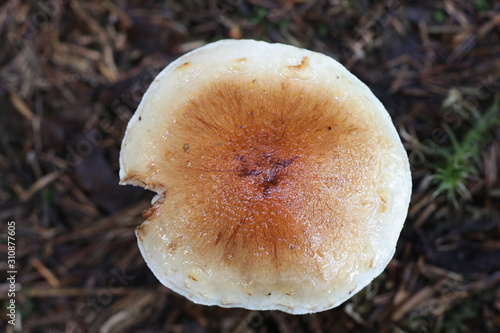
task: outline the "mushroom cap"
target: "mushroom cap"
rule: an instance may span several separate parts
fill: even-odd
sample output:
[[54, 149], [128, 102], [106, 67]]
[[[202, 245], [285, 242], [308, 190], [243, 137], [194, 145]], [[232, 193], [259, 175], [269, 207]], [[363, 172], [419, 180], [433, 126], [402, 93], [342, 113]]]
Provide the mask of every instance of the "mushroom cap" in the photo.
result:
[[120, 161], [121, 184], [134, 184], [156, 192], [152, 208], [144, 213], [146, 220], [136, 231], [140, 250], [149, 267], [162, 284], [196, 303], [259, 310], [277, 310], [297, 314], [321, 311], [337, 306], [356, 293], [382, 272], [394, 254], [396, 243], [406, 217], [411, 193], [411, 178], [407, 156], [389, 115], [381, 103], [366, 86], [335, 60], [322, 54], [290, 46], [250, 40], [222, 40], [197, 49], [172, 62], [155, 78], [130, 121], [123, 140]]

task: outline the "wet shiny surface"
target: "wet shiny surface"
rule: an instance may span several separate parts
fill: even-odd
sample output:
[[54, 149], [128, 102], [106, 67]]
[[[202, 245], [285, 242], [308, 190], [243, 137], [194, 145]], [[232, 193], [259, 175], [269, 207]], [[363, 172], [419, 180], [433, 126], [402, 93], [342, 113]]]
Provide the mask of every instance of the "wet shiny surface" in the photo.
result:
[[[289, 279], [307, 280], [310, 273], [321, 279], [348, 278], [359, 265], [369, 266], [374, 256], [362, 244], [379, 199], [373, 189], [374, 176], [379, 169], [375, 146], [381, 144], [377, 132], [365, 124], [367, 120], [351, 110], [359, 108], [355, 101], [346, 102], [332, 97], [335, 91], [313, 92], [313, 86], [284, 79], [249, 79], [244, 82], [231, 80], [229, 76], [207, 86], [188, 99], [163, 137], [163, 143], [159, 146], [152, 164], [157, 182], [166, 189], [163, 203], [157, 207], [158, 214], [150, 214], [150, 226], [166, 237], [162, 250], [169, 256], [180, 251], [198, 263], [215, 262], [214, 267], [222, 267], [236, 275], [243, 275], [250, 284], [257, 279], [263, 279], [275, 286]], [[337, 276], [341, 268], [346, 268], [341, 276]], [[346, 258], [347, 251], [355, 257]]]

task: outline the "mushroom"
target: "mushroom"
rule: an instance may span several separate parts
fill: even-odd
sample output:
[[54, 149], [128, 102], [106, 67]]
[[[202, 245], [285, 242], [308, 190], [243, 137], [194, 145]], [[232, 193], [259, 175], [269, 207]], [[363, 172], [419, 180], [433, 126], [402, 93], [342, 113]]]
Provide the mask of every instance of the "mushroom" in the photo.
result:
[[290, 46], [250, 40], [222, 40], [197, 49], [172, 62], [155, 78], [128, 125], [122, 145], [120, 159], [120, 184], [134, 184], [157, 193], [150, 209], [143, 213], [146, 220], [136, 231], [140, 250], [148, 266], [162, 284], [196, 303], [259, 310], [279, 310], [294, 314], [313, 313], [337, 306], [356, 293], [382, 272], [393, 256], [398, 238], [407, 214], [411, 189], [411, 178], [407, 155], [388, 113], [369, 88], [336, 61], [325, 55]]

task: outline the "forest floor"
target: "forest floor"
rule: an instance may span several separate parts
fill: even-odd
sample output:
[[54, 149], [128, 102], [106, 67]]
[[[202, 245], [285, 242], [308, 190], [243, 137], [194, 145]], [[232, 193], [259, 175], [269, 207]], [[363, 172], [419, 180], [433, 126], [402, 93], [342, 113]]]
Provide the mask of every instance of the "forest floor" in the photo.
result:
[[[147, 1], [9, 0], [0, 4], [0, 174], [1, 272], [12, 270], [8, 265], [9, 241], [15, 240], [15, 297], [9, 296], [10, 281], [0, 281], [0, 322], [8, 332], [426, 332], [500, 332], [500, 179], [497, 174], [500, 160], [500, 2], [491, 0], [398, 1], [288, 0], [277, 2], [258, 0], [231, 0]], [[151, 193], [135, 187], [118, 185], [120, 144], [128, 121], [155, 75], [177, 57], [206, 43], [225, 38], [248, 38], [295, 45], [333, 56], [369, 86], [389, 111], [409, 155], [413, 178], [413, 193], [409, 213], [395, 256], [385, 271], [366, 288], [337, 308], [315, 314], [295, 316], [276, 311], [253, 311], [196, 305], [159, 284], [138, 252], [134, 230], [143, 220], [141, 213], [150, 207]], [[15, 299], [16, 326], [9, 325], [9, 299]], [[7, 237], [10, 229], [15, 230], [14, 240]]]

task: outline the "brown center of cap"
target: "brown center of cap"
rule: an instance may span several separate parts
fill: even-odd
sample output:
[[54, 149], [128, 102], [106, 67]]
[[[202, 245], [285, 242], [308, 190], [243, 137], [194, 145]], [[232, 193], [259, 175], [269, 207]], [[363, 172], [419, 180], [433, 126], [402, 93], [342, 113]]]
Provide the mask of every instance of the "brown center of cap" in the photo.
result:
[[[165, 146], [155, 154], [153, 166], [162, 172], [160, 187], [166, 188], [165, 202], [157, 207], [158, 213], [166, 206], [164, 221], [169, 221], [167, 225], [158, 226], [160, 232], [179, 236], [169, 243], [167, 251], [174, 253], [182, 249], [179, 244], [190, 244], [186, 249], [198, 254], [201, 263], [219, 258], [219, 264], [235, 271], [251, 280], [259, 274], [264, 274], [277, 283], [292, 275], [296, 278], [306, 271], [321, 272], [323, 266], [346, 253], [348, 248], [355, 252], [364, 246], [357, 236], [360, 229], [364, 231], [379, 198], [365, 195], [373, 187], [374, 175], [380, 166], [375, 147], [381, 144], [378, 133], [365, 124], [369, 122], [359, 113], [351, 114], [350, 110], [360, 109], [355, 99], [343, 100], [334, 89], [302, 82], [274, 77], [242, 80], [236, 80], [228, 76], [211, 83], [188, 98], [182, 108], [175, 111], [175, 119], [164, 138]], [[366, 258], [367, 265], [371, 258]]]
[[241, 163], [240, 173], [238, 175], [241, 177], [253, 177], [253, 179], [261, 190], [264, 197], [268, 195], [273, 188], [277, 187], [281, 178], [286, 175], [285, 169], [297, 159], [295, 158], [280, 160], [275, 160], [271, 154], [267, 153], [262, 153], [261, 156], [249, 156], [239, 155], [236, 157]]

